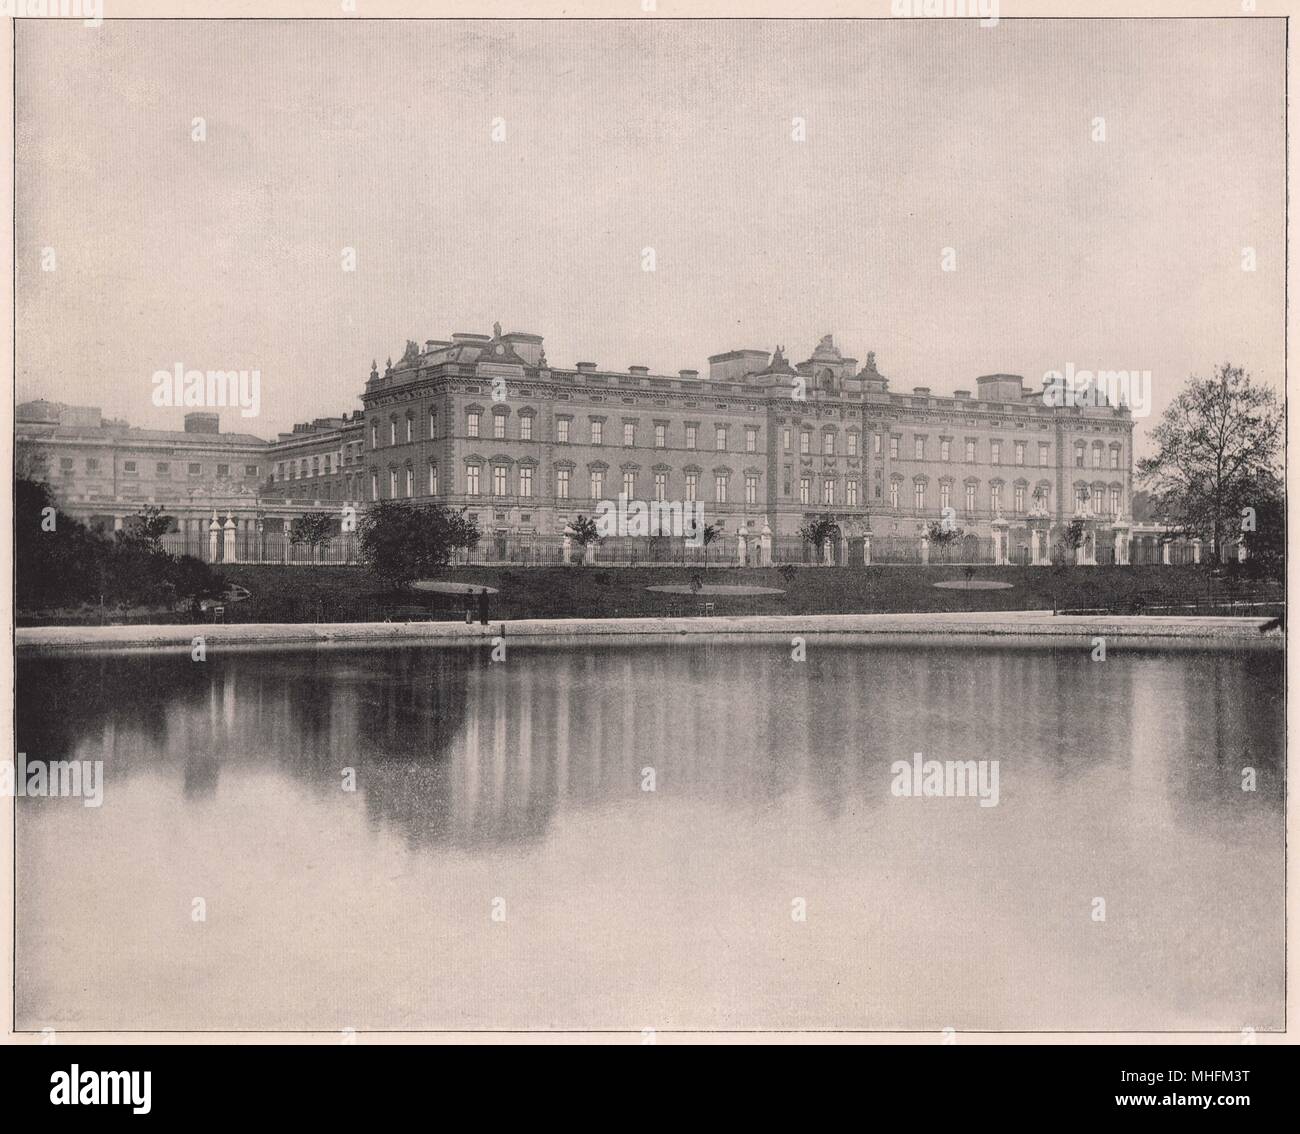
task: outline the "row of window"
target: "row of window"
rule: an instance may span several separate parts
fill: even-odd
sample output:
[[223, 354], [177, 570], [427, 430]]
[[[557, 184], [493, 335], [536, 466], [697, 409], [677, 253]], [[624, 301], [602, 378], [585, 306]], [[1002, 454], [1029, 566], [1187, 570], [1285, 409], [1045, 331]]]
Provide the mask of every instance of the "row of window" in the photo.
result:
[[[1121, 514], [1122, 489], [1112, 484], [1108, 491], [1094, 490], [1083, 484], [1075, 487], [1075, 508], [1080, 511], [1090, 511], [1095, 514]], [[1012, 513], [1025, 514], [1027, 499], [1031, 499], [1027, 485], [1013, 485], [1010, 503]], [[913, 483], [912, 508], [918, 513], [928, 509], [928, 484], [919, 481]], [[990, 513], [1000, 513], [1007, 502], [1002, 484], [993, 484], [988, 487]], [[977, 508], [978, 485], [966, 483], [963, 496], [964, 512], [974, 514]], [[939, 507], [941, 511], [953, 507], [952, 484], [944, 482], [939, 485]], [[900, 509], [902, 481], [893, 480], [889, 488], [889, 506], [893, 509]], [[800, 504], [811, 504], [812, 477], [801, 477], [800, 482]], [[835, 481], [828, 479], [823, 482], [822, 504], [836, 504], [834, 496]], [[1041, 485], [1035, 492], [1043, 509], [1050, 510], [1050, 489]], [[849, 481], [847, 505], [856, 504], [856, 483]]]
[[[69, 476], [75, 474], [75, 458], [63, 457], [59, 459], [60, 475]], [[141, 461], [127, 460], [122, 463], [121, 472], [128, 476], [139, 476]], [[98, 475], [101, 471], [101, 461], [97, 458], [85, 458], [85, 473]], [[156, 476], [167, 477], [172, 473], [172, 462], [155, 462], [154, 471]], [[187, 476], [203, 476], [205, 467], [199, 461], [185, 464]], [[219, 477], [229, 477], [231, 473], [231, 464], [216, 464], [215, 475]], [[259, 465], [244, 465], [243, 476], [255, 478], [259, 475]]]
[[[1026, 466], [1028, 441], [1018, 440], [1013, 443], [1012, 455], [1014, 466]], [[1102, 468], [1106, 460], [1106, 446], [1098, 440], [1091, 445], [1092, 467]], [[1003, 463], [1003, 441], [993, 438], [989, 443], [989, 464], [998, 465]], [[914, 435], [912, 458], [925, 461], [928, 437]], [[975, 463], [977, 459], [977, 441], [968, 437], [964, 442], [964, 459], [966, 463]], [[948, 463], [952, 458], [952, 440], [947, 438], [939, 438], [939, 461]], [[1075, 467], [1086, 467], [1088, 447], [1086, 441], [1075, 444]], [[1039, 467], [1048, 467], [1050, 463], [1050, 443], [1037, 442]], [[1109, 468], [1120, 469], [1121, 448], [1117, 443], [1109, 446]], [[901, 436], [890, 436], [889, 453], [891, 459], [899, 460]], [[807, 453], [811, 435], [805, 432], [801, 438], [801, 452]], [[827, 433], [824, 438], [825, 451], [829, 455], [832, 451], [833, 436]], [[850, 455], [855, 455], [854, 438], [850, 433]], [[879, 452], [880, 435], [876, 434], [874, 451]]]

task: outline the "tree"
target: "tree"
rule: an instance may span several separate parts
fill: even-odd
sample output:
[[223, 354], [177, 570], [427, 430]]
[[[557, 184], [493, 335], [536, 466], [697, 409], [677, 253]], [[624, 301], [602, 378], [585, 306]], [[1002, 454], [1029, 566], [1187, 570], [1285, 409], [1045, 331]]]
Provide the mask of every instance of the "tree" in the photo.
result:
[[1250, 495], [1252, 502], [1242, 508], [1240, 527], [1247, 554], [1245, 568], [1248, 574], [1281, 580], [1285, 578], [1285, 501], [1280, 478], [1266, 477], [1252, 488]]
[[454, 512], [436, 503], [417, 503], [410, 501], [384, 500], [369, 504], [358, 526], [360, 557], [370, 571], [394, 590], [405, 589], [415, 579], [428, 576], [445, 567], [457, 549], [475, 546], [478, 538], [477, 525], [463, 513]]
[[124, 527], [115, 533], [116, 540], [120, 543], [134, 544], [144, 550], [151, 552], [162, 551], [161, 538], [171, 530], [172, 520], [161, 506], [145, 506], [127, 520]]
[[324, 512], [311, 512], [295, 518], [290, 528], [289, 539], [292, 545], [304, 544], [309, 548], [313, 562], [316, 558], [316, 548], [322, 545], [328, 545], [334, 535], [333, 527], [334, 519], [331, 514]]
[[602, 540], [596, 520], [580, 514], [566, 527], [566, 534], [581, 548], [583, 553], [580, 557], [580, 561], [586, 563], [585, 549], [593, 543], [598, 543]]
[[1151, 489], [1150, 504], [1155, 515], [1178, 534], [1208, 539], [1211, 549], [1210, 562], [1218, 562], [1223, 548], [1239, 529], [1239, 512], [1260, 484], [1275, 476], [1281, 435], [1282, 413], [1275, 391], [1252, 383], [1249, 373], [1226, 362], [1207, 380], [1193, 375], [1150, 434], [1158, 448], [1156, 454], [1138, 461], [1138, 478]]
[[700, 531], [701, 538], [704, 549], [704, 567], [707, 571], [708, 563], [708, 547], [719, 538], [722, 533], [722, 529], [721, 525], [711, 524], [706, 524]]
[[964, 533], [962, 528], [954, 526], [946, 526], [942, 520], [931, 520], [928, 525], [927, 532], [929, 540], [936, 545], [941, 546], [954, 542], [962, 537]]
[[799, 535], [807, 543], [814, 547], [820, 560], [822, 554], [822, 548], [829, 541], [840, 537], [840, 527], [833, 515], [827, 513], [822, 515], [809, 517], [799, 529]]

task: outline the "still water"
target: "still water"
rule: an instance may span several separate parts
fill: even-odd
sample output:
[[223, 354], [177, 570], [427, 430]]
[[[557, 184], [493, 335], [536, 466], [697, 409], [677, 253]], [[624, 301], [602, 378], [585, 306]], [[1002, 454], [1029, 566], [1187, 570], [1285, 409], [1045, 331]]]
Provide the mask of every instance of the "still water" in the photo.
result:
[[[512, 646], [504, 663], [475, 647], [320, 648], [190, 656], [161, 653], [19, 660], [18, 746], [28, 759], [103, 761], [103, 806], [69, 798], [17, 800], [17, 1025], [22, 1029], [478, 1029], [482, 1028], [1227, 1029], [1280, 1027], [1283, 1007], [1283, 662], [1281, 650], [1115, 648], [1095, 663], [1087, 646], [925, 645], [814, 637], [798, 662], [788, 640]], [[998, 806], [967, 798], [902, 798], [891, 793], [891, 763], [924, 758], [999, 761]], [[1243, 791], [1243, 768], [1255, 769], [1255, 791]]]

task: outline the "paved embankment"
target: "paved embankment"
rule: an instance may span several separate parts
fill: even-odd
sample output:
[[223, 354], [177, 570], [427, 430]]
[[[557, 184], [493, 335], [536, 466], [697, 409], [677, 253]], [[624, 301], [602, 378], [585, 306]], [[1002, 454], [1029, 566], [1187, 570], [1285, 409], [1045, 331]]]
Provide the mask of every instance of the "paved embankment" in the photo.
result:
[[194, 637], [202, 635], [208, 647], [247, 648], [281, 645], [412, 642], [467, 642], [504, 635], [510, 642], [707, 635], [712, 636], [874, 635], [940, 640], [1073, 639], [1096, 636], [1115, 639], [1183, 641], [1198, 644], [1220, 643], [1282, 645], [1280, 631], [1259, 632], [1268, 619], [1253, 617], [1190, 617], [1079, 615], [1055, 616], [1045, 611], [898, 614], [525, 620], [469, 625], [459, 622], [85, 626], [18, 628], [15, 635], [18, 653], [176, 648], [191, 649]]

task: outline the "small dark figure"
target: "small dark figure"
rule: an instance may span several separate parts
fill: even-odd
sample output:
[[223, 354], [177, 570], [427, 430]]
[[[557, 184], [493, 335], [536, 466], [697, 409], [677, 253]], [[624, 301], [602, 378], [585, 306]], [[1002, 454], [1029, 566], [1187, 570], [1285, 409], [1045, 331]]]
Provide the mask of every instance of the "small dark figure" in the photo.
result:
[[195, 623], [202, 621], [203, 613], [202, 605], [197, 595], [192, 597], [190, 611], [191, 621]]
[[489, 620], [489, 597], [486, 588], [480, 591], [478, 599], [478, 608], [480, 624], [486, 626]]

